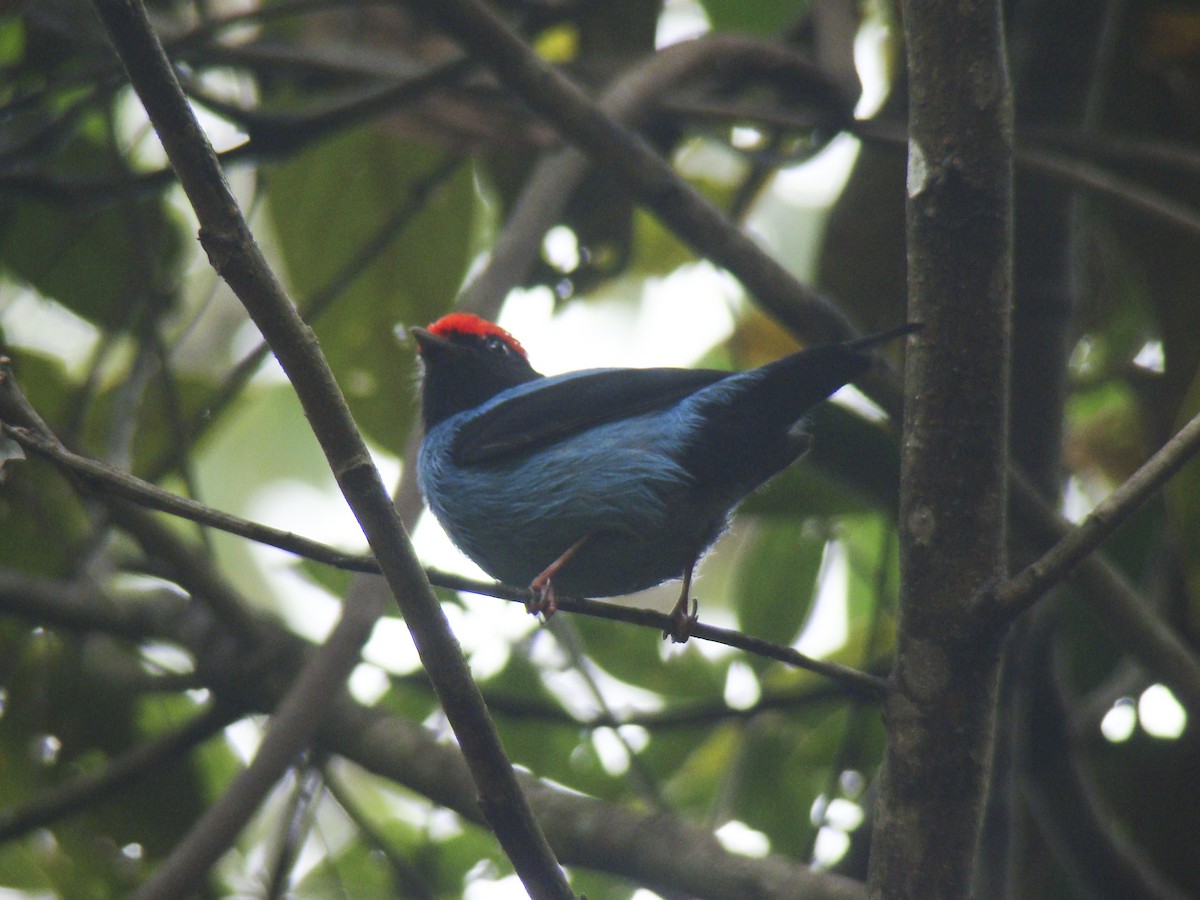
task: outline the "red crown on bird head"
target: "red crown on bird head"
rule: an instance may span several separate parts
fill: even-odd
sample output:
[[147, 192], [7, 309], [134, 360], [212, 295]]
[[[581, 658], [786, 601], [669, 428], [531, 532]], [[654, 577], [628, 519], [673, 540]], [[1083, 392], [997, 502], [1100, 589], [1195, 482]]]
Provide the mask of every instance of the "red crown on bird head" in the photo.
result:
[[520, 342], [507, 331], [495, 324], [470, 313], [455, 312], [444, 316], [429, 326], [428, 330], [439, 337], [448, 338], [457, 334], [485, 337], [493, 336], [502, 340], [523, 357], [528, 357]]

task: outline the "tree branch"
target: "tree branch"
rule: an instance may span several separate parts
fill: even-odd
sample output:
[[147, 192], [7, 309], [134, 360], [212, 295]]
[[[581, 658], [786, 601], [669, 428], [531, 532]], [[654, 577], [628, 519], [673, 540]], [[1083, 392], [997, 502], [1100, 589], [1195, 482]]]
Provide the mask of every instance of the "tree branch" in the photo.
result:
[[[113, 42], [201, 224], [200, 236], [211, 261], [246, 307], [290, 379], [338, 483], [367, 536], [469, 762], [483, 811], [532, 896], [561, 898], [573, 896], [520, 789], [462, 653], [422, 571], [395, 510], [330, 371], [313, 338], [266, 263], [229, 190], [213, 150], [186, 101], [167, 58], [149, 24], [143, 5], [135, 0], [94, 0], [94, 5]], [[329, 701], [353, 666], [382, 606], [363, 602], [348, 604], [328, 643], [311, 659], [281, 705], [256, 759], [144, 887], [146, 895], [174, 896], [196, 884], [195, 871], [203, 872], [215, 861], [292, 758], [307, 743]]]
[[[1170, 686], [1194, 715], [1200, 715], [1200, 663], [1195, 652], [1103, 556], [1090, 551], [1078, 561], [1073, 578], [1085, 588], [1082, 592], [1099, 614], [1098, 619], [1120, 645], [1128, 650], [1148, 672], [1152, 672]], [[1074, 547], [1087, 538], [1046, 505], [1033, 487], [1019, 478], [1010, 478], [1013, 514], [1023, 530], [1033, 536], [1039, 546], [1048, 548], [1045, 555], [1035, 563], [1069, 567], [1077, 551]], [[1030, 566], [1013, 580], [997, 588], [997, 597], [989, 600], [985, 594], [976, 599], [981, 615], [1006, 620], [1041, 597], [1045, 592], [1007, 601], [1000, 599], [1010, 592], [1021, 593], [1032, 588], [1013, 587], [1013, 581], [1021, 578], [1026, 585], [1042, 579]], [[1151, 461], [1160, 457], [1167, 450], [1166, 445]], [[1146, 470], [1149, 461], [1134, 477]], [[1104, 502], [1113, 501], [1115, 493]], [[1169, 474], [1160, 473], [1165, 480]]]
[[477, 59], [488, 63], [501, 81], [559, 130], [563, 137], [588, 155], [599, 170], [617, 175], [641, 201], [686, 242], [736, 275], [767, 312], [788, 328], [819, 343], [843, 340], [854, 335], [854, 328], [826, 297], [799, 282], [678, 174], [641, 138], [615, 122], [581, 89], [534, 53], [492, 9], [474, 0], [417, 0], [405, 4], [426, 13], [439, 23]]
[[873, 896], [924, 898], [969, 896], [991, 758], [1002, 628], [979, 629], [966, 600], [1005, 575], [1008, 370], [1012, 257], [1012, 107], [999, 2], [947, 4], [934, 0], [909, 0], [904, 12], [911, 106], [907, 221], [910, 318], [926, 324], [908, 353], [900, 512], [902, 585], [897, 649], [886, 713], [888, 728], [871, 849], [870, 890]]
[[1061, 581], [1081, 559], [1089, 555], [1175, 474], [1200, 451], [1200, 414], [1193, 418], [1132, 475], [1106, 498], [1075, 528], [1062, 519], [1059, 524], [1064, 534], [1061, 540], [1034, 562], [999, 588], [977, 598], [984, 612], [1009, 620], [1024, 611], [1051, 587]]
[[[675, 816], [628, 809], [520, 776], [532, 804], [563, 862], [607, 872], [650, 885], [670, 886], [701, 898], [720, 900], [801, 895], [819, 900], [847, 900], [864, 897], [862, 885], [849, 879], [816, 871], [780, 855], [754, 859], [729, 853], [713, 838], [710, 828], [690, 824]], [[461, 752], [427, 729], [382, 708], [365, 708], [343, 691], [330, 705], [318, 739], [322, 747], [458, 813], [470, 822], [485, 825]], [[212, 645], [230, 637], [208, 611], [173, 596], [112, 598], [92, 587], [62, 585], [51, 580], [9, 576], [0, 571], [0, 609], [40, 623], [81, 630], [98, 630], [145, 639], [155, 638], [182, 646], [199, 659], [212, 655]], [[288, 687], [286, 678], [262, 678], [247, 655], [236, 651], [236, 643], [221, 665], [199, 667], [214, 692], [268, 713], [277, 707]], [[271, 644], [279, 648], [277, 669], [296, 670], [316, 649], [274, 622], [264, 622]], [[668, 841], [657, 847], [659, 835]]]
[[[376, 574], [381, 570], [375, 558], [346, 553], [317, 541], [229, 514], [177, 495], [100, 462], [74, 454], [55, 440], [28, 429], [0, 423], [0, 430], [28, 450], [48, 458], [65, 472], [91, 487], [124, 500], [173, 515], [344, 570]], [[883, 679], [840, 664], [808, 657], [791, 648], [710, 624], [696, 623], [692, 637], [719, 643], [828, 677], [855, 696], [878, 700], [887, 689]], [[183, 581], [202, 595], [225, 597], [221, 607], [238, 607], [229, 590], [215, 586], [212, 578], [194, 575], [195, 566], [188, 561], [189, 555], [179, 547], [164, 547], [167, 536], [152, 528], [144, 515], [125, 504], [112, 506], [115, 519], [150, 547], [159, 547], [181, 573], [194, 572]], [[642, 626], [660, 633], [671, 624], [668, 615], [649, 609], [640, 609], [602, 601], [563, 596], [558, 604], [560, 611]], [[515, 588], [492, 582], [482, 582], [430, 569], [425, 574], [435, 585], [525, 604], [532, 596], [528, 588]], [[0, 367], [0, 412], [4, 409], [4, 398], [15, 392], [15, 385]]]

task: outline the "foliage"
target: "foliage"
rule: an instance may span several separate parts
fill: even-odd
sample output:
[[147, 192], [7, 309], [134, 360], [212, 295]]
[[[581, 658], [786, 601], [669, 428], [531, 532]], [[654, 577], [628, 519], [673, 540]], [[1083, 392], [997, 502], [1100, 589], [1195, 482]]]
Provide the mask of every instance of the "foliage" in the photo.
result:
[[[195, 222], [86, 3], [73, 1], [0, 14], [0, 345], [26, 398], [70, 448], [216, 508], [354, 550], [364, 549], [291, 391], [274, 366], [252, 356], [259, 338], [194, 241]], [[556, 149], [555, 133], [476, 68], [455, 69], [385, 104], [372, 94], [449, 66], [448, 43], [397, 6], [279, 3], [236, 14], [220, 3], [150, 4], [186, 88], [210, 128], [257, 236], [312, 327], [360, 426], [390, 473], [404, 469], [415, 412], [416, 365], [401, 329], [440, 316], [496, 242], [537, 158]], [[0, 807], [48, 809], [54, 792], [179, 729], [219, 700], [237, 723], [179, 750], [113, 791], [18, 829], [0, 815], [0, 886], [72, 897], [123, 896], [161, 862], [242, 766], [307, 639], [320, 639], [354, 578], [161, 515], [153, 523], [264, 620], [279, 654], [264, 670], [179, 561], [121, 516], [108, 494], [0, 437]], [[1125, 12], [1110, 54], [1092, 71], [1095, 11], [1063, 0], [1064, 13], [1090, 24], [1068, 34], [1029, 15], [1011, 21], [1019, 109], [1035, 74], [1056, 63], [1065, 93], [1091, 96], [1102, 114], [1083, 128], [1081, 106], [1048, 110], [1020, 145], [1067, 162], [1056, 171], [1019, 155], [1013, 453], [1040, 483], [1087, 505], [1106, 494], [1200, 408], [1196, 148], [1191, 62], [1194, 15], [1151, 3]], [[715, 831], [737, 852], [769, 853], [865, 880], [871, 805], [885, 738], [879, 708], [816, 674], [718, 645], [667, 647], [653, 630], [565, 613], [539, 627], [514, 604], [446, 591], [441, 595], [514, 763], [547, 781], [630, 810], [657, 810]], [[1005, 747], [993, 794], [1012, 805], [985, 829], [981, 896], [1000, 895], [1006, 863], [1012, 896], [1118, 896], [1136, 859], [1180, 892], [1200, 892], [1194, 743], [1197, 709], [1179, 734], [1151, 715], [1122, 738], [1112, 718], [1157, 681], [1067, 587], [1024, 622], [1004, 693]], [[714, 70], [655, 102], [645, 136], [715, 202], [779, 249], [785, 265], [829, 291], [866, 331], [903, 320], [903, 232], [895, 228], [904, 204], [902, 156], [903, 78], [876, 119], [851, 125], [865, 144], [830, 210], [796, 201], [794, 186], [810, 156], [849, 160], [814, 87], [770, 73]], [[895, 643], [898, 424], [854, 402], [816, 411], [811, 456], [751, 498], [698, 577], [701, 619], [883, 675]], [[210, 894], [255, 888], [265, 858], [296, 895], [455, 897], [512, 873], [496, 842], [453, 801], [457, 788], [387, 778], [367, 751], [324, 758], [326, 735], [211, 875]], [[633, 202], [611, 174], [590, 176], [557, 220], [579, 238], [578, 264], [542, 255], [511, 287], [503, 316], [544, 329], [528, 343], [562, 352], [578, 320], [588, 337], [562, 355], [593, 354], [596, 334], [615, 336], [600, 356], [621, 365], [622, 343], [673, 357], [681, 343], [711, 364], [751, 366], [792, 347], [720, 273], [693, 281], [707, 296], [662, 298], [663, 284], [697, 269], [695, 252]], [[1200, 626], [1200, 464], [1194, 463], [1105, 550], [1192, 649]], [[531, 45], [551, 47], [592, 92], [652, 48], [659, 19], [642, 4], [500, 3]], [[350, 687], [360, 701], [433, 737], [446, 729], [401, 622], [385, 619]], [[703, 3], [716, 32], [750, 32], [812, 59], [834, 84], [851, 65], [853, 33], [818, 41], [822, 19], [786, 3]], [[573, 870], [573, 886], [593, 899], [629, 897], [640, 885], [617, 863]], [[690, 341], [691, 304], [720, 308], [730, 322], [723, 335]], [[1133, 192], [1071, 193], [1099, 166]], [[1073, 815], [1095, 820], [1080, 840], [1060, 834]], [[1024, 565], [1034, 545], [1015, 528], [1011, 557]], [[1030, 247], [1054, 248], [1056, 268], [1035, 267]], [[667, 608], [672, 584], [633, 603]], [[866, 12], [871, 28], [894, 27], [879, 3]], [[1037, 756], [1052, 755], [1074, 779], [1065, 785]], [[423, 523], [419, 548], [446, 557]], [[308, 770], [331, 784], [304, 798]], [[1163, 212], [1168, 199], [1192, 219]]]

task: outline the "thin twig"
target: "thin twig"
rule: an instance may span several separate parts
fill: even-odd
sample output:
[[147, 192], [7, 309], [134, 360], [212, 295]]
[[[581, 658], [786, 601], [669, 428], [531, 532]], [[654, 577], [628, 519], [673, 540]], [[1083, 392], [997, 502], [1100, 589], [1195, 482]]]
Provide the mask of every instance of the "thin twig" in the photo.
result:
[[[0, 430], [26, 449], [47, 458], [90, 487], [134, 503], [195, 522], [343, 570], [379, 574], [380, 568], [374, 557], [346, 553], [326, 544], [214, 509], [199, 502], [179, 496], [105, 464], [73, 453], [57, 442], [28, 429], [0, 423]], [[840, 664], [814, 659], [789, 648], [734, 631], [698, 622], [692, 637], [722, 644], [832, 678], [855, 695], [877, 699], [887, 688], [883, 679]], [[650, 609], [638, 609], [607, 602], [563, 596], [558, 604], [561, 611], [651, 628], [660, 632], [670, 624], [669, 616]], [[530, 590], [470, 579], [430, 569], [426, 574], [432, 584], [525, 604], [531, 599]], [[146, 541], [159, 540], [148, 534], [145, 521], [126, 506], [113, 510], [118, 522]], [[178, 567], [189, 570], [178, 547], [168, 554]], [[226, 595], [205, 583], [197, 590], [205, 595]]]
[[1029, 607], [1052, 586], [1060, 582], [1073, 567], [1090, 554], [1175, 474], [1200, 451], [1200, 414], [1193, 418], [1132, 475], [1091, 511], [1083, 522], [1073, 528], [1064, 520], [1060, 522], [1065, 536], [1037, 560], [1009, 580], [991, 595], [983, 595], [977, 601], [989, 619], [1012, 619]]
[[[1076, 560], [1074, 577], [1105, 627], [1144, 667], [1170, 686], [1193, 714], [1200, 715], [1200, 663], [1195, 652], [1102, 555], [1094, 552]], [[1075, 533], [1071, 526], [1045, 504], [1035, 489], [1019, 474], [1010, 472], [1012, 511], [1023, 532], [1032, 536], [1039, 546], [1048, 547], [1052, 552]], [[1011, 602], [1014, 608], [1008, 609], [1000, 599], [986, 595], [975, 599], [981, 615], [1011, 616], [1022, 607], [1036, 602], [1045, 592], [1044, 586], [1039, 593]], [[1016, 577], [1041, 580], [1042, 576], [1026, 570]], [[999, 585], [996, 592], [1005, 592], [1005, 585]], [[1065, 555], [1057, 565], [1069, 563]], [[1063, 551], [1075, 556], [1074, 550]]]

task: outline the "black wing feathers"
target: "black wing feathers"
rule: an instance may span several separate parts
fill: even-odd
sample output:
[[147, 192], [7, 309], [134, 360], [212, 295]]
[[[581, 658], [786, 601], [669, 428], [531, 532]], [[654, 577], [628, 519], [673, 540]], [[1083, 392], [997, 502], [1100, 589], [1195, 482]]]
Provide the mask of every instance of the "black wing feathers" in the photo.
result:
[[724, 371], [659, 368], [602, 370], [546, 386], [504, 402], [467, 422], [458, 433], [453, 450], [454, 463], [465, 466], [487, 463], [517, 452], [528, 452], [605, 423], [669, 407], [690, 394], [732, 374]]
[[[799, 452], [794, 441], [789, 440], [788, 429], [810, 409], [845, 384], [855, 380], [871, 366], [871, 347], [920, 329], [921, 325], [912, 323], [843, 344], [822, 345], [777, 360], [757, 370], [758, 378], [740, 379], [737, 397], [718, 397], [702, 411], [703, 424], [683, 452], [682, 464], [702, 483], [709, 478], [727, 482], [739, 466], [738, 459], [777, 457], [782, 468]], [[517, 452], [528, 452], [602, 424], [669, 407], [693, 393], [732, 375], [724, 371], [661, 368], [599, 370], [549, 385], [504, 402], [467, 422], [458, 433], [453, 451], [455, 464], [466, 466], [487, 463]], [[758, 453], [746, 454], [747, 447], [758, 447]]]

